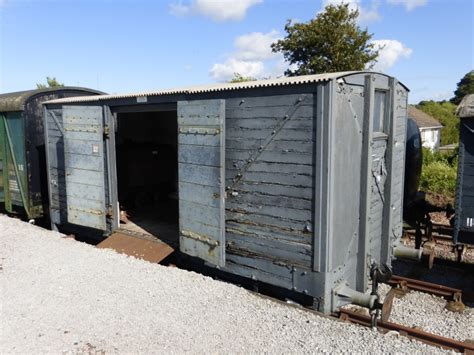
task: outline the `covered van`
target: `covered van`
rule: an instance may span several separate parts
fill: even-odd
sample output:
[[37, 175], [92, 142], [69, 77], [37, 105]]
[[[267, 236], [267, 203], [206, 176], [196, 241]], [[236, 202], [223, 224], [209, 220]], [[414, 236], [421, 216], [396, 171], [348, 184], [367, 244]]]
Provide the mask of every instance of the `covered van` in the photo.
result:
[[60, 229], [89, 228], [106, 236], [118, 231], [146, 238], [154, 238], [226, 272], [260, 281], [313, 297], [318, 310], [328, 312], [351, 300], [349, 289], [365, 293], [371, 265], [389, 264], [402, 234], [402, 204], [407, 106], [407, 88], [393, 77], [373, 72], [344, 72], [238, 83], [222, 84], [127, 94], [69, 98], [49, 101], [45, 105], [45, 119], [51, 216], [54, 227]]

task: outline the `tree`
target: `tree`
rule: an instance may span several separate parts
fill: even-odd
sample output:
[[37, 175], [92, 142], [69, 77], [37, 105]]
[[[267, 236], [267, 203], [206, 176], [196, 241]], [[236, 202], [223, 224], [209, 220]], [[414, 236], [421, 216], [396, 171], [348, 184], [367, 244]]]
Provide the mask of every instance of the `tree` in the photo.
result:
[[239, 73], [234, 73], [234, 77], [230, 80], [229, 79], [229, 83], [236, 83], [252, 81], [258, 80], [256, 78], [249, 76], [244, 76]]
[[55, 77], [47, 77], [46, 80], [47, 80], [47, 84], [37, 83], [37, 89], [55, 88], [60, 87], [64, 87], [64, 84], [57, 81]]
[[379, 51], [370, 41], [373, 35], [368, 33], [367, 29], [361, 30], [356, 21], [359, 14], [358, 10], [350, 10], [348, 3], [338, 5], [329, 5], [313, 19], [306, 23], [292, 23], [290, 19], [285, 26], [286, 37], [276, 42], [271, 45], [273, 52], [282, 52], [286, 60], [291, 64], [296, 66], [295, 70], [288, 69], [284, 75], [300, 75], [353, 70], [363, 70], [367, 67], [372, 68], [376, 61]]
[[466, 74], [460, 81], [457, 85], [457, 89], [454, 91], [454, 95], [455, 95], [450, 101], [455, 104], [458, 105], [461, 101], [464, 96], [470, 94], [474, 94], [474, 70], [472, 70]]

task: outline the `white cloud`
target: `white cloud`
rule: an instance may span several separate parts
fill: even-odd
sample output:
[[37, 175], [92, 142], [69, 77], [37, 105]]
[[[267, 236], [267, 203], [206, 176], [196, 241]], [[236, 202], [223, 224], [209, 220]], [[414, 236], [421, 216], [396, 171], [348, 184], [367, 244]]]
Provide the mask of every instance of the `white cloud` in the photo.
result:
[[397, 5], [404, 5], [407, 11], [411, 11], [417, 7], [423, 6], [427, 4], [427, 0], [388, 0], [389, 5], [390, 4]]
[[229, 58], [223, 63], [218, 63], [214, 64], [210, 71], [211, 77], [219, 81], [226, 81], [230, 79], [237, 73], [243, 76], [259, 77], [263, 74], [264, 70], [264, 65], [262, 61], [252, 61], [240, 60], [233, 58]]
[[384, 39], [382, 40], [375, 40], [371, 42], [375, 44], [375, 47], [380, 49], [378, 60], [373, 69], [377, 71], [384, 71], [388, 69], [394, 65], [399, 59], [404, 58], [409, 58], [412, 52], [412, 50], [399, 41], [395, 40]]
[[169, 4], [169, 8], [171, 13], [178, 16], [182, 16], [192, 14], [197, 14], [209, 17], [214, 20], [219, 22], [228, 21], [238, 21], [243, 19], [246, 15], [248, 9], [253, 6], [262, 3], [264, 0], [191, 0], [189, 3], [185, 4], [181, 1]]
[[360, 0], [323, 0], [323, 7], [330, 5], [338, 5], [342, 3], [348, 4], [350, 9], [354, 10], [358, 9], [359, 13], [358, 21], [364, 23], [380, 21], [381, 17], [378, 11], [378, 1], [373, 0], [370, 5], [370, 7], [365, 7], [361, 5], [362, 1]]
[[282, 53], [273, 53], [271, 49], [271, 44], [280, 38], [280, 33], [274, 30], [267, 33], [255, 32], [243, 35], [236, 38], [234, 42], [235, 51], [229, 55], [222, 63], [217, 63], [213, 65], [210, 71], [210, 76], [217, 81], [227, 81], [233, 77], [235, 73], [245, 76], [257, 77], [258, 78], [270, 76], [278, 76], [282, 74], [286, 68]]
[[184, 16], [189, 14], [191, 9], [191, 7], [187, 5], [183, 5], [182, 3], [172, 3], [169, 5], [169, 9], [170, 13], [176, 16]]
[[274, 30], [268, 33], [255, 32], [244, 35], [237, 37], [233, 44], [237, 50], [237, 58], [244, 60], [263, 60], [271, 58], [274, 54], [271, 49], [271, 44], [275, 42], [279, 37], [279, 32]]

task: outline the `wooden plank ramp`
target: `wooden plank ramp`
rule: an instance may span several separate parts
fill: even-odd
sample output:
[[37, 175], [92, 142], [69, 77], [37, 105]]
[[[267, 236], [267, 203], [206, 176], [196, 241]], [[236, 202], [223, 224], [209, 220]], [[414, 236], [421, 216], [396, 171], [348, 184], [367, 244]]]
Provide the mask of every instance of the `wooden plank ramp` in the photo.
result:
[[140, 259], [155, 263], [159, 263], [172, 253], [174, 252], [174, 249], [169, 245], [158, 240], [153, 240], [145, 239], [120, 232], [116, 232], [97, 245], [98, 248], [103, 248], [112, 249], [121, 254], [125, 254]]

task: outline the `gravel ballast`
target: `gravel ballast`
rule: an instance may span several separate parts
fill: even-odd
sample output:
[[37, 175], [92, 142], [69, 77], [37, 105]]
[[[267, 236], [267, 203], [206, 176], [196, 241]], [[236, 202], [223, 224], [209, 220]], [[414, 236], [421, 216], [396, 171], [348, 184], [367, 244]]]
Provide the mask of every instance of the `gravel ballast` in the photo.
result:
[[216, 353], [268, 352], [287, 353], [332, 352], [440, 352], [440, 350], [392, 333], [384, 335], [366, 328], [340, 322], [254, 295], [244, 289], [191, 272], [146, 262], [64, 238], [59, 234], [0, 215], [0, 353], [53, 353], [76, 352], [163, 353], [167, 352]]
[[[390, 319], [391, 322], [405, 325], [411, 327], [415, 327], [434, 334], [462, 341], [474, 339], [474, 308], [467, 307], [462, 313], [453, 312], [446, 309], [447, 302], [442, 298], [428, 294], [414, 291], [411, 291], [401, 298], [395, 298]], [[390, 290], [390, 286], [382, 284], [380, 287], [380, 295], [383, 296]]]

